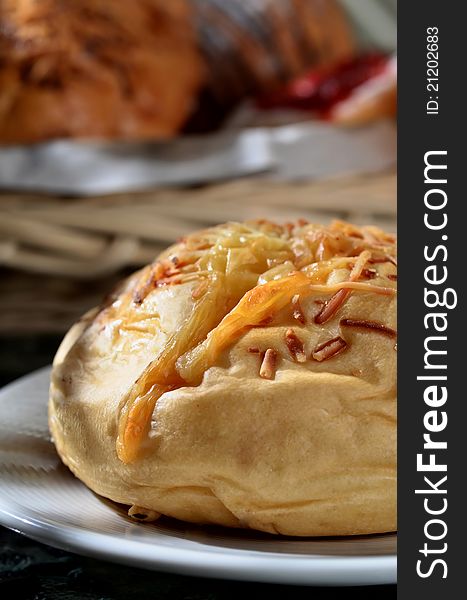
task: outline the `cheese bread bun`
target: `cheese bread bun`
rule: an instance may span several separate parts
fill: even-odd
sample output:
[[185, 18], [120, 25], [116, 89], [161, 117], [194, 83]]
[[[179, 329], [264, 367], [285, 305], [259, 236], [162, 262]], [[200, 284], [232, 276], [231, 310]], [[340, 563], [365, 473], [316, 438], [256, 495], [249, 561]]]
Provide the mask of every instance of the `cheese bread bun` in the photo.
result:
[[71, 471], [96, 493], [131, 507], [129, 514], [143, 520], [165, 515], [194, 523], [210, 523], [297, 536], [346, 535], [394, 531], [396, 527], [396, 255], [395, 238], [373, 227], [360, 228], [340, 221], [324, 227], [302, 221], [282, 226], [266, 221], [247, 223], [228, 223], [193, 234], [167, 250], [155, 262], [129, 277], [104, 305], [86, 315], [66, 336], [55, 358], [50, 395], [50, 429], [59, 454]]

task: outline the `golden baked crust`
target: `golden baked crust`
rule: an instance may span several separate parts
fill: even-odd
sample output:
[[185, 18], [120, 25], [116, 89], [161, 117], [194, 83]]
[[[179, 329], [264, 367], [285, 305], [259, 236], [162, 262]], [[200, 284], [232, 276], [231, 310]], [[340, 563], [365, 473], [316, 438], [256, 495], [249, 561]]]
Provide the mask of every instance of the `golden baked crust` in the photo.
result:
[[392, 531], [396, 529], [396, 259], [394, 238], [373, 227], [359, 228], [339, 221], [326, 228], [304, 222], [280, 226], [266, 221], [242, 224], [231, 223], [193, 234], [163, 253], [156, 262], [131, 276], [107, 303], [72, 328], [57, 354], [52, 377], [50, 400], [50, 427], [58, 452], [70, 469], [94, 491], [143, 513], [154, 512], [197, 523], [213, 523], [292, 535], [345, 535]]
[[0, 143], [30, 142], [57, 137], [165, 138], [177, 131], [191, 112], [203, 78], [202, 60], [198, 53], [188, 5], [185, 0], [133, 0], [129, 2], [102, 0], [83, 0], [68, 2], [57, 0], [2, 0], [0, 8]]

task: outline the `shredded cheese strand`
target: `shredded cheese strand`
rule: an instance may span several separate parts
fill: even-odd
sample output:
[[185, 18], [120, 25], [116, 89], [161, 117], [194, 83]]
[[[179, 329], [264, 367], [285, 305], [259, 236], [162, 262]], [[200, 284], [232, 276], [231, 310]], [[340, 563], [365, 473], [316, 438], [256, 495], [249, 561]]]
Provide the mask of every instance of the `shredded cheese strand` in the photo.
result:
[[[335, 293], [328, 301], [320, 313], [315, 317], [314, 321], [318, 324], [323, 324], [333, 317], [337, 311], [342, 305], [351, 293], [347, 287], [346, 289], [342, 289]], [[352, 282], [356, 281], [360, 276], [367, 262], [371, 256], [371, 253], [367, 250], [360, 253], [351, 271], [349, 279]]]
[[211, 329], [217, 325], [218, 319], [217, 312], [212, 310], [212, 303], [218, 303], [223, 296], [224, 276], [218, 273], [213, 273], [210, 279], [210, 287], [198, 301], [189, 319], [169, 338], [161, 355], [148, 365], [138, 380], [133, 386], [126, 397], [120, 411], [116, 449], [119, 459], [126, 463], [133, 461], [136, 457], [138, 448], [149, 429], [151, 416], [157, 399], [167, 391], [181, 386], [185, 383], [176, 370], [176, 361], [178, 357], [203, 340]]

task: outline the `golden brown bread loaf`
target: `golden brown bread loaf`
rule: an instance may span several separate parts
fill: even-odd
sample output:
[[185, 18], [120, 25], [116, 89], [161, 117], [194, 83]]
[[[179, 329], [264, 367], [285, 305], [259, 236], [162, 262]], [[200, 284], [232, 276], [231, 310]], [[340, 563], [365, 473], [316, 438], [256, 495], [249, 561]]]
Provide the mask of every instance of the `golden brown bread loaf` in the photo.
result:
[[212, 523], [292, 535], [345, 535], [392, 531], [396, 529], [396, 266], [394, 238], [373, 227], [361, 228], [340, 222], [324, 227], [303, 222], [281, 226], [266, 221], [242, 224], [231, 223], [195, 233], [163, 253], [157, 261], [128, 278], [102, 308], [94, 310], [70, 330], [56, 356], [52, 378], [49, 409], [51, 433], [60, 456], [77, 477], [97, 493], [129, 506], [139, 516], [161, 514], [196, 523]]
[[58, 137], [145, 138], [164, 138], [174, 134], [192, 111], [196, 96], [204, 77], [202, 60], [197, 49], [189, 5], [185, 0], [136, 0], [129, 2], [114, 0], [77, 0], [70, 2], [55, 0], [2, 0], [0, 7], [0, 143], [29, 142]]
[[223, 117], [227, 108], [248, 94], [263, 91], [298, 73], [309, 65], [334, 61], [348, 55], [353, 50], [352, 37], [344, 15], [333, 0], [264, 0], [260, 3], [242, 0], [134, 0], [127, 2], [116, 0], [3, 0], [0, 4], [0, 143], [21, 143], [68, 137], [141, 139], [146, 138], [159, 139], [173, 136], [189, 121], [188, 130], [209, 129]]

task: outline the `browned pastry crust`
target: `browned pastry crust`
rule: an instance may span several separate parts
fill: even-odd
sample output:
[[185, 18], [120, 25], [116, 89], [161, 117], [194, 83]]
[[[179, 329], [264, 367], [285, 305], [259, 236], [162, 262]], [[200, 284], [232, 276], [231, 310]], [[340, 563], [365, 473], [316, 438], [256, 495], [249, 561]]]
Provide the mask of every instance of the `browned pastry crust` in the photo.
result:
[[185, 0], [134, 0], [127, 2], [116, 0], [2, 0], [0, 7], [0, 143], [32, 142], [56, 137], [167, 138], [178, 130], [192, 110], [203, 76], [202, 60], [198, 53], [189, 6]]

